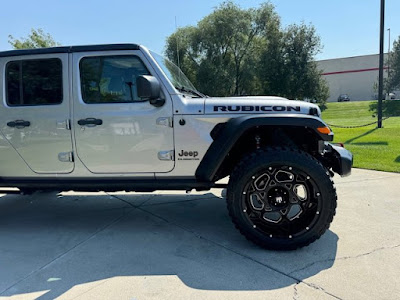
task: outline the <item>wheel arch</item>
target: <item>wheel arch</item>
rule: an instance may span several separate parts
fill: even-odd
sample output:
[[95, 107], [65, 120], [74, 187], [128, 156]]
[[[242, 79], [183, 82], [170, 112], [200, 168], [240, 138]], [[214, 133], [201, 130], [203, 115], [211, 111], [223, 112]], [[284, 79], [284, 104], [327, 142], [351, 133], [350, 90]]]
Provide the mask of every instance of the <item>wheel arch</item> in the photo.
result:
[[[292, 115], [288, 116], [277, 115], [271, 116], [255, 115], [233, 118], [225, 123], [217, 124], [211, 132], [211, 136], [214, 140], [202, 160], [196, 171], [196, 176], [197, 180], [206, 181], [215, 181], [229, 174], [233, 167], [231, 162], [234, 162], [244, 154], [257, 148], [256, 142], [248, 143], [257, 136], [262, 140], [258, 146], [279, 146], [286, 145], [300, 147], [298, 146], [312, 145], [316, 152], [318, 149], [318, 141], [333, 141], [333, 133], [327, 134], [320, 133], [317, 128], [328, 126], [322, 120], [314, 116], [302, 115]], [[303, 140], [304, 145], [300, 145]]]

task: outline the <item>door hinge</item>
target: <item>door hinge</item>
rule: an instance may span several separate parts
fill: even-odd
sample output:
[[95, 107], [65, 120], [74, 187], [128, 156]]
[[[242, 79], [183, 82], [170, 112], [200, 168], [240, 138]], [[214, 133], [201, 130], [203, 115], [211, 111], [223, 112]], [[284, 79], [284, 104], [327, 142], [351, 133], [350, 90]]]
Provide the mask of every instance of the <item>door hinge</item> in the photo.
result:
[[73, 152], [62, 152], [58, 154], [58, 157], [59, 161], [64, 162], [74, 162], [74, 157]]
[[70, 119], [68, 119], [61, 121], [57, 121], [57, 129], [64, 129], [71, 130], [71, 124]]
[[172, 117], [160, 117], [156, 120], [156, 124], [162, 126], [171, 127], [172, 129], [173, 125], [173, 121]]
[[174, 150], [165, 150], [167, 151], [162, 151], [158, 152], [158, 159], [161, 160], [168, 161], [172, 161], [170, 160], [174, 161]]

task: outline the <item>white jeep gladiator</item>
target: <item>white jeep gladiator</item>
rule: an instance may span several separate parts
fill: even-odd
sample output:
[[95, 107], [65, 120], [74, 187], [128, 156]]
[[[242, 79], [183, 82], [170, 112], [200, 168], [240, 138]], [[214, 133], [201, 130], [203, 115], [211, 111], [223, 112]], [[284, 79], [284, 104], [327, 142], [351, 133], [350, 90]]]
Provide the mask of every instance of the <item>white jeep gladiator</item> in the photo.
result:
[[[45, 190], [115, 191], [120, 190], [144, 192], [158, 190], [207, 190], [211, 188], [227, 188], [226, 199], [229, 213], [235, 225], [245, 237], [263, 247], [270, 249], [287, 250], [305, 246], [316, 240], [326, 231], [334, 216], [337, 198], [332, 179], [334, 172], [344, 176], [350, 174], [352, 163], [352, 154], [344, 148], [328, 143], [334, 139], [331, 130], [321, 119], [320, 109], [313, 104], [276, 97], [238, 97], [220, 98], [208, 97], [197, 91], [180, 69], [168, 60], [137, 44], [112, 44], [5, 51], [0, 53], [0, 187], [16, 187], [23, 193]], [[216, 183], [229, 175], [229, 184]]]

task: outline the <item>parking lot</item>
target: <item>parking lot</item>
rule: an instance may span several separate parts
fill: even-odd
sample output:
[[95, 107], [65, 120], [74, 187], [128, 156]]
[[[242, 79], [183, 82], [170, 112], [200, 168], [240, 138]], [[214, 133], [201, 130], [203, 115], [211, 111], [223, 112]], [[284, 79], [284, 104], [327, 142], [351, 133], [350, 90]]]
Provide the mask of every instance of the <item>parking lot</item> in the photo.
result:
[[329, 231], [319, 240], [308, 247], [292, 252], [266, 251], [246, 241], [232, 225], [220, 190], [187, 194], [183, 192], [129, 193], [40, 193], [29, 196], [15, 195], [3, 195], [0, 199], [0, 299], [231, 299], [395, 299], [400, 297], [400, 198], [399, 194], [400, 174], [353, 169], [353, 176], [343, 178], [335, 177], [339, 200], [336, 217]]

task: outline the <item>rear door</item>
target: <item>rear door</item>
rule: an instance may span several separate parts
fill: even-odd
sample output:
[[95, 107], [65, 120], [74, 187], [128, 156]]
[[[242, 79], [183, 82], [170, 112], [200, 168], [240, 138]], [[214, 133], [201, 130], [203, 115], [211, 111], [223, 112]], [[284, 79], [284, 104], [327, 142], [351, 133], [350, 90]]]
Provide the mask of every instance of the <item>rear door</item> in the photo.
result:
[[2, 59], [4, 76], [2, 102], [0, 106], [0, 129], [6, 138], [30, 168], [37, 173], [68, 173], [73, 171], [74, 165], [72, 157], [72, 140], [69, 122], [70, 116], [70, 110], [68, 78], [68, 54], [47, 54], [49, 55], [20, 56]]
[[155, 107], [147, 101], [142, 101], [137, 97], [136, 78], [141, 75], [155, 75], [154, 70], [140, 51], [110, 51], [108, 52], [73, 53], [74, 98], [73, 109], [73, 124], [78, 157], [89, 170], [94, 173], [140, 173], [169, 172], [174, 168], [173, 153], [172, 103], [169, 94], [162, 86], [165, 103], [162, 107]]

